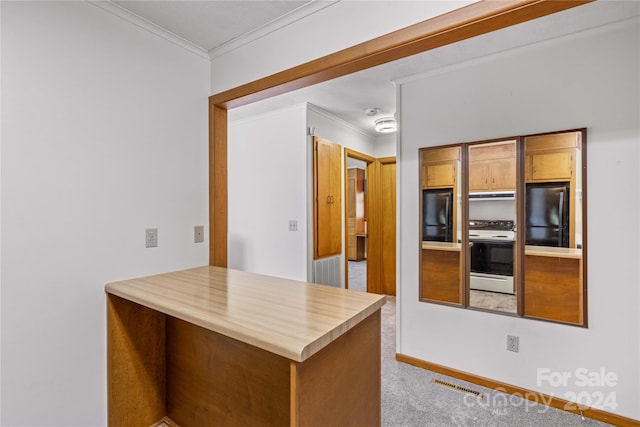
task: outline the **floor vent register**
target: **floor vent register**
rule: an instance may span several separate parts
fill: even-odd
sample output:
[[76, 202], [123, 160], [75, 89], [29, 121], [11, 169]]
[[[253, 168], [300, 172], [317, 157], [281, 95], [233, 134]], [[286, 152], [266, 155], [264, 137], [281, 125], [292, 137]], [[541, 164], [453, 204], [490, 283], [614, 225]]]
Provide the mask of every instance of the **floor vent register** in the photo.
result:
[[456, 391], [473, 395], [479, 398], [482, 398], [482, 392], [475, 390], [471, 388], [440, 379], [433, 379], [431, 383], [441, 387], [448, 388]]

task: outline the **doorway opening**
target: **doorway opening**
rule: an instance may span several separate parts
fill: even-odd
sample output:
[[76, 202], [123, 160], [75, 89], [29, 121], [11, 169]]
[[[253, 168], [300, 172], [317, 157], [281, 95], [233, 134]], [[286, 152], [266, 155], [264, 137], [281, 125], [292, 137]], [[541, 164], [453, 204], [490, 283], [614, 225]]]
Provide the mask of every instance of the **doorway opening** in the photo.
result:
[[[345, 190], [345, 239], [347, 249], [345, 259], [345, 287], [350, 289], [395, 296], [396, 290], [395, 276], [396, 226], [396, 215], [395, 185], [396, 181], [395, 157], [376, 158], [345, 148], [344, 162]], [[362, 179], [361, 185], [357, 182]]]
[[367, 278], [368, 230], [369, 201], [368, 192], [368, 167], [375, 159], [345, 148], [345, 198], [346, 202], [345, 211], [345, 237], [346, 245], [345, 268], [345, 288], [366, 292], [369, 288]]

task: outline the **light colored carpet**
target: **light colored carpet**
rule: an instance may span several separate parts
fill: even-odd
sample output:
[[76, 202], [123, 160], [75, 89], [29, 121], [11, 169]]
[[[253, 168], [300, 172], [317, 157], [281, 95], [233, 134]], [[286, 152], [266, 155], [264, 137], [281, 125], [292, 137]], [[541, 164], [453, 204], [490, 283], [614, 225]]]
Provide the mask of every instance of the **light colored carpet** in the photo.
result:
[[361, 261], [348, 261], [348, 288], [351, 290], [362, 291], [366, 291], [366, 276], [367, 260]]
[[[446, 426], [501, 427], [589, 427], [609, 425], [589, 419], [582, 421], [580, 416], [556, 409], [537, 404], [466, 382], [412, 366], [395, 360], [396, 328], [396, 298], [387, 296], [387, 303], [382, 309], [382, 427], [442, 427]], [[481, 399], [432, 384], [434, 378], [441, 379], [473, 389], [481, 391], [483, 395]], [[425, 327], [437, 327], [437, 325], [425, 325]]]

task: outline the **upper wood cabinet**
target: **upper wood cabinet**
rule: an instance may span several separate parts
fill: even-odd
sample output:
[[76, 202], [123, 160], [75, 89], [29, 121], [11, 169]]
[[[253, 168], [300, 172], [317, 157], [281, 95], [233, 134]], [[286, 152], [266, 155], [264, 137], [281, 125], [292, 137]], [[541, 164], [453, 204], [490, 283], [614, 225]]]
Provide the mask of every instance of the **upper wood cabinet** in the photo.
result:
[[314, 136], [314, 259], [342, 254], [342, 234], [341, 179], [342, 173], [341, 164], [341, 146]]
[[576, 165], [576, 151], [580, 146], [580, 138], [581, 134], [578, 132], [565, 133], [527, 137], [525, 141], [526, 149], [525, 178], [527, 182], [554, 181], [570, 181], [575, 179]]
[[458, 172], [457, 167], [460, 156], [460, 147], [449, 147], [432, 151], [429, 154], [423, 153], [422, 166], [422, 188], [436, 188], [455, 187]]
[[469, 191], [474, 192], [497, 191], [514, 191], [516, 184], [516, 160], [515, 155], [516, 151], [515, 140], [503, 143], [475, 145], [469, 147]]

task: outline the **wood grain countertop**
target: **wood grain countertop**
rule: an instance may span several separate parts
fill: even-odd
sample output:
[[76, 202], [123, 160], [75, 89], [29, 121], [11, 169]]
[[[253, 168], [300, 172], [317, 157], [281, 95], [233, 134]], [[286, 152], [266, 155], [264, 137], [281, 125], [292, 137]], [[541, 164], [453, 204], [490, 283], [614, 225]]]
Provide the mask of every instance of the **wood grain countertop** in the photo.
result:
[[569, 258], [582, 259], [582, 249], [574, 248], [553, 247], [541, 246], [525, 245], [525, 255], [537, 256], [541, 256], [561, 258]]
[[461, 251], [461, 243], [446, 242], [434, 241], [422, 241], [422, 249], [432, 250], [451, 251]]
[[207, 266], [111, 283], [105, 286], [106, 292], [213, 331], [298, 362], [304, 361], [382, 307], [386, 301], [384, 296], [244, 272], [212, 266]]

